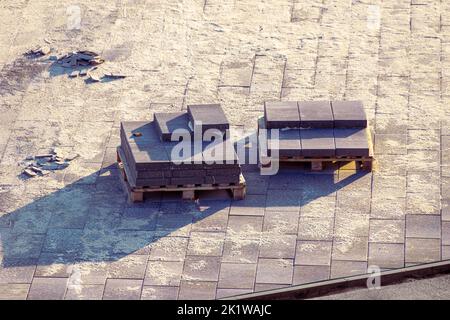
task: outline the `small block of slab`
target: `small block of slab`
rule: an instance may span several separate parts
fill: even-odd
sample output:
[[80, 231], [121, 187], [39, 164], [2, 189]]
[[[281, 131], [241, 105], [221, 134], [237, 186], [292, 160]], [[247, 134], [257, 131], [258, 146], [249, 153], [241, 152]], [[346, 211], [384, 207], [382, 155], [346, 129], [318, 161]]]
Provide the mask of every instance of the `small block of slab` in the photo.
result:
[[354, 129], [334, 129], [334, 133], [336, 149], [336, 156], [344, 156], [365, 157], [369, 157], [369, 148], [367, 134], [365, 128], [356, 128]]
[[265, 102], [264, 110], [266, 125], [267, 129], [272, 129], [279, 128], [277, 129], [286, 128], [300, 128], [300, 117], [297, 102]]
[[197, 125], [201, 124], [202, 132], [202, 136], [208, 129], [214, 129], [218, 130], [223, 133], [229, 129], [229, 123], [224, 112], [219, 104], [206, 104], [202, 105], [188, 105], [188, 111], [189, 117], [194, 128], [194, 131]]
[[330, 101], [311, 101], [309, 102], [298, 102], [298, 105], [300, 117], [300, 126], [303, 128], [334, 128], [334, 120]]
[[[172, 135], [177, 129], [182, 134], [187, 134], [191, 135], [191, 131], [188, 125], [189, 119], [187, 112], [178, 112], [176, 113], [155, 113], [154, 117], [161, 141], [172, 141]], [[181, 139], [177, 139], [173, 141], [178, 141]]]
[[278, 130], [278, 136], [273, 131], [269, 130], [268, 133], [268, 149], [271, 155], [274, 156], [278, 153], [278, 156], [285, 157], [293, 157], [302, 155], [302, 148], [300, 134], [300, 129], [290, 129], [288, 130]]
[[332, 108], [334, 119], [334, 124], [335, 128], [367, 128], [367, 120], [363, 105], [361, 101], [332, 101]]
[[301, 129], [300, 132], [302, 148], [302, 155], [306, 157], [334, 157], [336, 150], [334, 135], [334, 129]]

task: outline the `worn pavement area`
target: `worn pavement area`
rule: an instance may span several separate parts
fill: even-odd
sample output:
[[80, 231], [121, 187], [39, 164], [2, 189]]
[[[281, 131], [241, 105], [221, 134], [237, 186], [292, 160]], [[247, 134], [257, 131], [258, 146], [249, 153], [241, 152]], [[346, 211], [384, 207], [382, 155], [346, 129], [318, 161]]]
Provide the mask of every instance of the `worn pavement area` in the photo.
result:
[[[391, 269], [450, 258], [450, 1], [431, 0], [191, 0], [53, 1], [3, 0], [0, 5], [0, 299], [210, 299], [363, 273], [371, 265]], [[120, 120], [150, 120], [154, 112], [179, 111], [194, 103], [221, 103], [234, 129], [254, 130], [263, 109], [263, 100], [363, 100], [373, 136], [376, 164], [372, 172], [355, 171], [352, 165], [330, 167], [318, 174], [290, 166], [275, 176], [260, 176], [255, 166], [244, 166], [249, 191], [245, 201], [233, 201], [221, 192], [203, 192], [198, 202], [182, 202], [177, 194], [152, 195], [142, 204], [127, 204], [115, 162]], [[75, 50], [93, 50], [107, 60], [101, 67], [128, 76], [123, 79], [90, 83], [80, 77], [70, 78], [66, 70], [47, 58], [53, 55], [61, 56]], [[76, 152], [81, 155], [65, 169], [25, 180], [18, 164], [28, 156], [47, 151], [55, 147], [60, 154]], [[53, 50], [47, 57], [35, 58], [23, 57], [23, 53], [38, 45], [48, 45]]]

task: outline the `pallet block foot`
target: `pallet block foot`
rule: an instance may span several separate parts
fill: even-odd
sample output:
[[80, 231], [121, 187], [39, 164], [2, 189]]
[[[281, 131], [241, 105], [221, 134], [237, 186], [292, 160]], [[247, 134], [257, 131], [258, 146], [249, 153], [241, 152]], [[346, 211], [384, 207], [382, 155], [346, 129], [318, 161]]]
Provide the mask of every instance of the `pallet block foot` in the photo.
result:
[[322, 161], [311, 161], [311, 170], [314, 171], [321, 171], [323, 169], [323, 165]]
[[371, 171], [372, 169], [372, 161], [362, 161], [362, 168], [366, 170]]
[[232, 195], [234, 200], [241, 200], [245, 199], [246, 193], [246, 188], [244, 187], [242, 188], [240, 188], [232, 189]]
[[142, 202], [144, 199], [144, 193], [142, 192], [130, 191], [129, 195], [130, 201], [130, 202], [134, 203], [135, 202]]
[[195, 198], [195, 191], [193, 190], [186, 190], [182, 191], [182, 199], [185, 200], [194, 200]]

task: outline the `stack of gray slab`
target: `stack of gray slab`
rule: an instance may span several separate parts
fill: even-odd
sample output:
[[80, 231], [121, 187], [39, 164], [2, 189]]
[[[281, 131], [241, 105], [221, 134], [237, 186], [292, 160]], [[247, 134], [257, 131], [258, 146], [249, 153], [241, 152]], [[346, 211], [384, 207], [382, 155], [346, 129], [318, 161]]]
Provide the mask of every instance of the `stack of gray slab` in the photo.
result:
[[367, 120], [362, 103], [358, 101], [317, 101], [307, 102], [300, 101], [296, 102], [265, 102], [264, 119], [259, 124], [260, 129], [278, 129], [277, 132], [267, 130], [267, 147], [269, 155], [277, 151], [280, 157], [309, 157], [313, 158], [326, 157], [362, 157], [369, 156], [368, 138], [366, 132]]
[[[121, 123], [121, 148], [125, 156], [125, 162], [129, 170], [129, 181], [131, 186], [144, 187], [154, 187], [211, 184], [239, 184], [241, 170], [236, 152], [233, 143], [224, 134], [229, 128], [229, 124], [223, 111], [219, 105], [196, 105], [188, 106], [188, 112], [168, 113], [155, 113], [153, 121], [129, 121]], [[209, 129], [216, 129], [205, 133], [209, 136], [216, 137], [216, 139], [204, 141], [202, 133]]]

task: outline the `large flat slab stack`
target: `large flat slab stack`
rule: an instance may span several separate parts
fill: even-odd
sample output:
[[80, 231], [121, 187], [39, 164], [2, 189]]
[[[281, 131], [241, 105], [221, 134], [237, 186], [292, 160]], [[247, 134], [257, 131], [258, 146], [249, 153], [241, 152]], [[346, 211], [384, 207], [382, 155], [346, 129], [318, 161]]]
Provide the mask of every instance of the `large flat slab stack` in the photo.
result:
[[278, 156], [280, 160], [288, 158], [305, 159], [370, 158], [370, 139], [367, 128], [367, 120], [363, 105], [360, 101], [290, 101], [286, 102], [266, 102], [264, 106], [264, 116], [258, 123], [259, 129], [267, 129], [267, 141], [259, 141], [269, 157]]
[[[188, 106], [188, 112], [170, 113], [155, 113], [153, 121], [130, 121], [122, 122], [120, 134], [121, 140], [120, 151], [123, 155], [121, 160], [127, 171], [127, 179], [131, 188], [163, 188], [190, 187], [210, 185], [238, 185], [242, 179], [239, 161], [233, 144], [224, 134], [229, 127], [228, 121], [219, 105], [200, 105], [198, 106]], [[204, 140], [202, 135], [206, 130], [193, 124], [199, 121], [205, 123], [208, 129], [215, 129], [212, 136], [218, 138], [215, 140], [208, 139]], [[214, 114], [219, 115], [215, 121]], [[194, 133], [194, 128], [199, 131]]]

